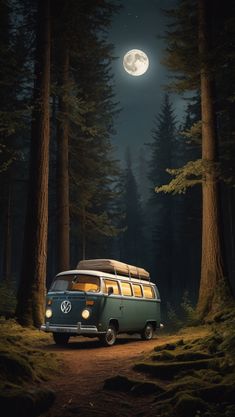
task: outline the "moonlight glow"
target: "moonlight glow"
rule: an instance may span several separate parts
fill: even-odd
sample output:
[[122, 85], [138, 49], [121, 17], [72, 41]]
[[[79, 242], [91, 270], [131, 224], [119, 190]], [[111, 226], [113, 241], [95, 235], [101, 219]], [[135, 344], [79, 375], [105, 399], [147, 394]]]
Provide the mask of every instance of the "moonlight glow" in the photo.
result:
[[144, 74], [147, 70], [149, 66], [149, 60], [146, 54], [142, 51], [137, 49], [133, 49], [133, 50], [128, 51], [125, 55], [123, 59], [123, 66], [126, 72], [133, 76], [139, 76]]

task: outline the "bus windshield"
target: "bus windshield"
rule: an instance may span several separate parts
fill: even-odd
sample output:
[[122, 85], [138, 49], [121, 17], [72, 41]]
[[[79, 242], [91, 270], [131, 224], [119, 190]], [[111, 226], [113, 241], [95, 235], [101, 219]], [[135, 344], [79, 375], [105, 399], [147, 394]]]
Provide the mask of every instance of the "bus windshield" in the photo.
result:
[[50, 291], [70, 291], [99, 292], [100, 290], [100, 281], [99, 277], [87, 275], [77, 274], [76, 275], [72, 274], [67, 274], [69, 275], [65, 275], [57, 276], [53, 282]]

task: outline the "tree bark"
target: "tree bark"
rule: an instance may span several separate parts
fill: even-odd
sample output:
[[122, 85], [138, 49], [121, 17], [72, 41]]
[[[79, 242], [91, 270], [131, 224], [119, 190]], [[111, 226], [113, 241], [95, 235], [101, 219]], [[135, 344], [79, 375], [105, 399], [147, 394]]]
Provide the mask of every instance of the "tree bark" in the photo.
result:
[[68, 98], [69, 68], [69, 51], [65, 42], [61, 41], [61, 45], [62, 49], [61, 54], [61, 67], [59, 83], [61, 90], [59, 101], [59, 114], [57, 136], [57, 268], [58, 272], [69, 269], [70, 263], [70, 242], [69, 237], [70, 227], [69, 204], [69, 181], [68, 160], [69, 134], [68, 103], [67, 96]]
[[3, 272], [3, 278], [6, 282], [10, 282], [12, 278], [11, 273], [11, 264], [12, 256], [11, 258], [12, 248], [12, 207], [11, 209], [12, 201], [12, 182], [10, 178], [8, 185], [7, 183], [7, 203], [4, 233], [4, 239]]
[[86, 227], [86, 209], [87, 208], [83, 207], [82, 212], [82, 259], [85, 260], [86, 258]]
[[201, 90], [202, 135], [202, 158], [206, 171], [203, 179], [202, 188], [203, 207], [202, 220], [202, 248], [201, 277], [198, 303], [197, 308], [200, 317], [204, 319], [211, 317], [216, 313], [224, 309], [232, 300], [232, 294], [228, 279], [226, 277], [221, 235], [222, 231], [220, 220], [221, 213], [220, 212], [218, 181], [216, 175], [215, 163], [217, 162], [217, 138], [213, 91], [213, 77], [209, 63], [209, 55], [210, 51], [207, 19], [206, 0], [198, 0], [199, 44], [199, 53], [201, 66], [200, 70]]
[[22, 263], [21, 276], [18, 292], [18, 301], [16, 310], [16, 314], [19, 322], [24, 325], [29, 325], [40, 326], [43, 321], [44, 314], [45, 281], [46, 273], [47, 251], [48, 215], [48, 186], [49, 164], [49, 110], [50, 76], [50, 0], [38, 0], [38, 12], [36, 45], [35, 56], [35, 75], [31, 132], [30, 166], [29, 179], [29, 190], [28, 195]]

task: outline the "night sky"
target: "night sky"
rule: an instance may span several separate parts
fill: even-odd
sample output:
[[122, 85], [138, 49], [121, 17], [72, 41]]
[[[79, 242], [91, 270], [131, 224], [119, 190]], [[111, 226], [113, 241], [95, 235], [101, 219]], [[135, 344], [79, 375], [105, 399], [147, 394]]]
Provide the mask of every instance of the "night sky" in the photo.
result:
[[[119, 102], [122, 110], [116, 122], [116, 134], [113, 138], [113, 142], [119, 158], [123, 159], [126, 151], [126, 147], [129, 146], [133, 155], [137, 155], [141, 146], [145, 149], [144, 144], [151, 141], [151, 131], [153, 127], [154, 118], [158, 113], [165, 93], [163, 85], [167, 83], [169, 74], [166, 69], [161, 63], [164, 53], [164, 40], [159, 38], [167, 29], [167, 24], [169, 21], [163, 14], [162, 9], [174, 8], [178, 0], [122, 0], [123, 7], [118, 15], [115, 16], [113, 22], [109, 35], [109, 39], [113, 44], [115, 48], [115, 56], [119, 58], [113, 63], [114, 82], [116, 86], [116, 96]], [[123, 57], [127, 51], [132, 49], [141, 49], [148, 55], [150, 63], [148, 71], [144, 75], [137, 77], [128, 74], [124, 69], [122, 63]], [[175, 109], [178, 122], [182, 118], [186, 104], [181, 97], [174, 95], [172, 99]]]

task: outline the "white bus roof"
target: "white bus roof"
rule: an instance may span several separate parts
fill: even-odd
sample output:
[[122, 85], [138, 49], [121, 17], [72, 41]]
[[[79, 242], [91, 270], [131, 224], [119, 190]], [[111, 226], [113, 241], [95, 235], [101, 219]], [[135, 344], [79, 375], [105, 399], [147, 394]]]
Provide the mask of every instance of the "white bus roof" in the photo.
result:
[[70, 270], [61, 272], [56, 275], [56, 277], [57, 277], [70, 274], [84, 274], [101, 277], [113, 279], [120, 279], [135, 283], [140, 283], [145, 285], [149, 283], [150, 284], [155, 285], [154, 283], [148, 280], [142, 280], [138, 278], [131, 277], [102, 272], [103, 271], [87, 270], [78, 269], [80, 270], [75, 269], [77, 270]]

